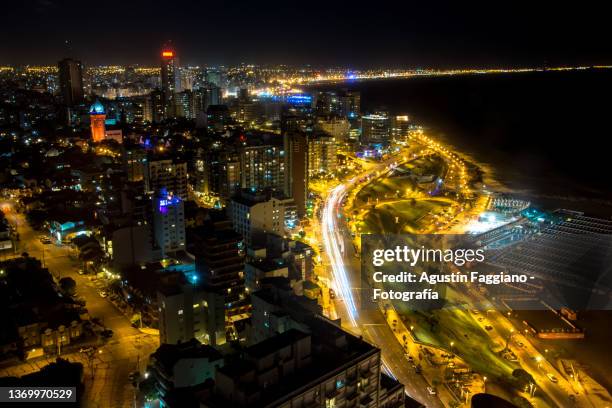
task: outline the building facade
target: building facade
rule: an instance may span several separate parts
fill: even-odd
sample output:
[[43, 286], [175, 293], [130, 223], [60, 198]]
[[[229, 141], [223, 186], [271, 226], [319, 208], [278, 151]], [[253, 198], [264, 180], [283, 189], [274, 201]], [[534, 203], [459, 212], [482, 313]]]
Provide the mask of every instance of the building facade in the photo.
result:
[[176, 115], [175, 108], [175, 99], [177, 76], [178, 62], [174, 50], [170, 47], [165, 47], [161, 54], [161, 80], [164, 111], [164, 118], [174, 117]]
[[105, 139], [106, 127], [105, 128], [106, 112], [104, 106], [97, 99], [96, 101], [90, 108], [89, 112], [91, 133], [93, 142], [99, 142]]
[[297, 225], [297, 211], [293, 199], [289, 198], [277, 197], [264, 193], [253, 193], [244, 190], [241, 194], [232, 198], [230, 202], [229, 213], [233, 223], [234, 230], [242, 235], [248, 247], [262, 234], [270, 233], [285, 237], [287, 230]]
[[163, 188], [154, 200], [153, 211], [153, 218], [155, 242], [162, 252], [162, 256], [169, 253], [185, 250], [186, 241], [185, 240], [185, 226], [184, 203], [180, 197], [168, 194]]
[[390, 121], [387, 115], [379, 114], [372, 114], [370, 115], [366, 115], [361, 118], [362, 123], [361, 130], [361, 144], [369, 144], [388, 143], [390, 138]]
[[69, 58], [65, 58], [58, 63], [59, 73], [59, 82], [61, 94], [65, 104], [68, 106], [73, 106], [82, 103], [84, 99], [83, 78], [82, 74], [83, 68], [81, 62]]
[[170, 194], [183, 200], [187, 200], [187, 163], [179, 159], [161, 158], [151, 158], [147, 160], [145, 168], [145, 184], [146, 190], [150, 195], [164, 189]]
[[317, 176], [333, 174], [336, 170], [337, 164], [337, 147], [335, 138], [324, 134], [319, 134], [308, 137], [308, 172], [309, 178], [317, 177]]

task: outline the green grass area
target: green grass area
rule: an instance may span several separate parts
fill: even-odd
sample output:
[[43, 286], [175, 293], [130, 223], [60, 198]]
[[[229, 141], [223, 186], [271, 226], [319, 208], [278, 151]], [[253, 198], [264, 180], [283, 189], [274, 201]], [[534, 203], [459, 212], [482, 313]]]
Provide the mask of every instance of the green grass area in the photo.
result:
[[442, 211], [454, 202], [446, 198], [427, 198], [425, 199], [412, 199], [396, 201], [379, 205], [368, 211], [363, 222], [360, 223], [361, 231], [369, 233], [391, 234], [396, 233], [414, 233], [422, 227], [421, 221], [430, 213], [434, 214]]
[[438, 155], [429, 155], [431, 156], [421, 157], [416, 159], [408, 162], [399, 167], [400, 170], [407, 170], [417, 175], [422, 175], [433, 174], [437, 176], [442, 175], [445, 166], [443, 158]]
[[454, 292], [449, 287], [446, 292], [447, 305], [443, 308], [429, 311], [416, 311], [409, 308], [407, 302], [398, 302], [396, 306], [398, 311], [407, 318], [406, 322], [407, 326], [413, 325], [415, 336], [421, 341], [445, 348], [450, 350], [450, 343], [454, 342], [453, 351], [467, 362], [473, 370], [492, 378], [511, 378], [513, 370], [519, 366], [503, 358], [496, 353], [504, 346], [492, 341], [488, 335], [478, 324], [471, 312], [456, 302]]
[[376, 198], [383, 199], [401, 198], [412, 195], [412, 194], [416, 189], [416, 183], [410, 179], [403, 177], [392, 177], [390, 178], [382, 178], [369, 184], [360, 191], [357, 195], [355, 201], [356, 206], [360, 206], [375, 202]]
[[444, 171], [444, 161], [438, 156], [428, 156], [413, 160], [400, 166], [394, 176], [381, 178], [374, 181], [366, 186], [356, 195], [355, 204], [357, 207], [368, 204], [372, 204], [378, 198], [379, 200], [399, 198], [409, 198], [413, 196], [418, 196], [418, 193], [424, 191], [419, 186], [415, 179], [409, 177], [410, 174], [419, 175], [433, 174], [439, 177]]

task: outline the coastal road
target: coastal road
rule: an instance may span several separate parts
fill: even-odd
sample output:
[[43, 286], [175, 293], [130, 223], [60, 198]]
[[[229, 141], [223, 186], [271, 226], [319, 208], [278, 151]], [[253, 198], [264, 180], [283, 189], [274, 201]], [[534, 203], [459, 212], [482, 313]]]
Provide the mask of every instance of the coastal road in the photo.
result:
[[[345, 222], [341, 221], [341, 211], [342, 203], [347, 193], [363, 175], [336, 187], [327, 195], [321, 215], [321, 225], [324, 248], [329, 261], [332, 286], [338, 297], [336, 304], [336, 309], [343, 322], [343, 327], [354, 334], [361, 335], [381, 349], [383, 364], [383, 370], [390, 374], [404, 384], [408, 395], [429, 407], [436, 408], [443, 407], [442, 402], [434, 395], [430, 395], [427, 389], [429, 385], [426, 380], [411, 367], [404, 355], [404, 351], [387, 324], [383, 315], [377, 310], [371, 310], [363, 311], [359, 309], [359, 300], [354, 296], [356, 287], [360, 282], [360, 274], [359, 265], [355, 258], [352, 238]], [[382, 170], [386, 167], [387, 162], [373, 169], [372, 173]]]

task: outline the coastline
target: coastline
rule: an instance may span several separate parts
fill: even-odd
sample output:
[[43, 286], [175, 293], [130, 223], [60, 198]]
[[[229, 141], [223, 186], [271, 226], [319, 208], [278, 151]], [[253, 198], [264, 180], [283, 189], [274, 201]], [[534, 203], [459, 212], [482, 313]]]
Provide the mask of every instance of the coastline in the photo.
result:
[[582, 70], [573, 72], [549, 71], [520, 73], [478, 74], [430, 77], [420, 76], [398, 79], [356, 80], [306, 86], [313, 91], [348, 89], [361, 92], [361, 112], [387, 111], [389, 115], [409, 115], [413, 122], [424, 125], [432, 137], [445, 143], [485, 172], [485, 184], [494, 190], [528, 200], [542, 209], [552, 210], [562, 208], [582, 211], [589, 215], [609, 218], [612, 213], [612, 185], [599, 165], [608, 161], [605, 149], [596, 148], [608, 112], [601, 100], [612, 92], [612, 70]]

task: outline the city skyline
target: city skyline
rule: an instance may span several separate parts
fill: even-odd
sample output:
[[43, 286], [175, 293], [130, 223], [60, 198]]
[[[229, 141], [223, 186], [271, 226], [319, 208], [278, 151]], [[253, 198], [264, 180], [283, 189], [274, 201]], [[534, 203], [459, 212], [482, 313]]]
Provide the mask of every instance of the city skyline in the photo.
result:
[[71, 0], [25, 0], [4, 7], [0, 63], [0, 401], [46, 406], [48, 401], [92, 408], [363, 408], [583, 408], [607, 406], [612, 399], [612, 355], [607, 351], [612, 337], [612, 197], [605, 140], [612, 89], [612, 45], [608, 40], [606, 14], [584, 2], [568, 10], [556, 4], [423, 3], [216, 2], [139, 0], [84, 3]]

